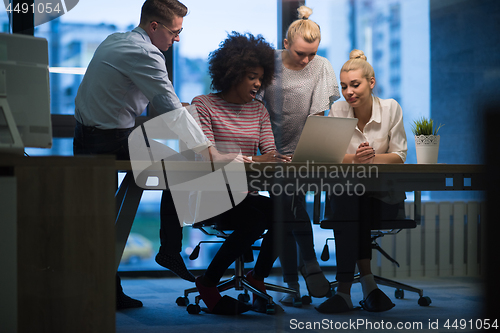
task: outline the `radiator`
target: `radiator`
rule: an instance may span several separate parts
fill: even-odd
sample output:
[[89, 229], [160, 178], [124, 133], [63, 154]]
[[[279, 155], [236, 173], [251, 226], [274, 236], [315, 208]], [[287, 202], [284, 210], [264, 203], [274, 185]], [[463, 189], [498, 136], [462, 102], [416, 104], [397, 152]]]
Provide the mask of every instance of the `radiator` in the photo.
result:
[[[401, 265], [398, 267], [375, 251], [373, 252], [372, 269], [373, 273], [389, 278], [406, 277], [468, 276], [481, 276], [481, 253], [483, 253], [484, 239], [485, 235], [480, 232], [484, 229], [485, 202], [423, 202], [421, 223], [415, 229], [403, 230], [396, 235], [387, 235], [378, 239], [379, 245]], [[413, 203], [405, 203], [407, 218], [413, 218]]]

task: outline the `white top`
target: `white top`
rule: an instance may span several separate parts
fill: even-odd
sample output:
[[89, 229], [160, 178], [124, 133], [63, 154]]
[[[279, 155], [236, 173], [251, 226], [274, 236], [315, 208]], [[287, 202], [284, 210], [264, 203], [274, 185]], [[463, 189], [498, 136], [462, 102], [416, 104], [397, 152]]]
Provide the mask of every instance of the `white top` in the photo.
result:
[[[407, 153], [407, 144], [406, 133], [404, 129], [402, 110], [398, 102], [393, 99], [383, 99], [372, 97], [372, 116], [361, 132], [357, 126], [356, 127], [347, 150], [346, 154], [354, 154], [361, 143], [368, 142], [371, 147], [375, 149], [375, 154], [390, 153], [394, 153], [401, 157], [404, 164]], [[404, 192], [397, 191], [370, 192], [370, 196], [377, 198], [384, 202], [391, 204], [396, 204], [402, 202], [406, 197]], [[353, 108], [345, 101], [340, 101], [332, 105], [328, 116], [335, 117], [354, 118]]]
[[81, 124], [102, 129], [131, 128], [135, 126], [135, 117], [142, 115], [149, 101], [158, 113], [165, 114], [162, 118], [171, 129], [186, 143], [189, 148], [195, 148], [199, 151], [211, 145], [194, 119], [182, 105], [169, 79], [163, 54], [151, 41], [146, 32], [141, 27], [136, 27], [133, 31], [122, 33], [114, 33], [107, 37], [97, 49], [87, 69], [75, 99], [75, 117]]
[[[372, 148], [374, 148], [376, 154], [389, 153], [394, 153], [400, 156], [403, 162], [405, 162], [407, 153], [407, 144], [406, 133], [404, 127], [402, 110], [398, 102], [393, 99], [382, 99], [373, 97], [372, 116], [361, 132], [357, 125], [347, 150], [346, 154], [355, 154], [356, 150], [361, 143], [368, 142]], [[355, 118], [353, 108], [345, 101], [341, 101], [331, 105], [331, 110], [328, 116], [334, 117]]]
[[327, 59], [318, 55], [301, 70], [292, 70], [285, 67], [282, 61], [282, 50], [277, 50], [275, 54], [275, 77], [271, 85], [264, 90], [259, 92], [258, 98], [264, 101], [271, 118], [271, 122], [277, 149], [281, 154], [290, 154], [294, 152], [306, 120], [309, 115], [329, 110], [331, 104], [340, 97], [338, 85], [333, 68]]

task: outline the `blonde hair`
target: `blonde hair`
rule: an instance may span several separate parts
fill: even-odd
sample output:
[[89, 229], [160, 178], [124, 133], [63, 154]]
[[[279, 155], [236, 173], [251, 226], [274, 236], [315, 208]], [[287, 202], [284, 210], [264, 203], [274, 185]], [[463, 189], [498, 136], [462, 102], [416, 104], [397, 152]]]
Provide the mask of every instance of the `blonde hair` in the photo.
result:
[[303, 5], [297, 9], [298, 15], [298, 19], [293, 22], [289, 27], [286, 36], [286, 38], [291, 45], [297, 36], [299, 36], [303, 38], [306, 42], [311, 43], [317, 40], [321, 40], [321, 34], [319, 25], [315, 21], [309, 20], [309, 16], [312, 15], [312, 9], [308, 7]]
[[372, 77], [375, 77], [374, 68], [368, 63], [367, 58], [364, 53], [364, 52], [360, 50], [355, 49], [350, 52], [349, 60], [341, 67], [341, 72], [347, 72], [360, 69], [362, 70], [362, 76], [368, 80]]

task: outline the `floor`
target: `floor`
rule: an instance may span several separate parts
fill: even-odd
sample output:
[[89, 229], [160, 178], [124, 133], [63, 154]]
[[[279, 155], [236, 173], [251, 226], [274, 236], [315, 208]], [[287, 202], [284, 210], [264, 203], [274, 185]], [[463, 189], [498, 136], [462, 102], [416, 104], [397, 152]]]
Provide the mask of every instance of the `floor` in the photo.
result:
[[[387, 331], [404, 332], [478, 332], [481, 324], [486, 325], [483, 316], [483, 287], [479, 278], [459, 277], [409, 279], [400, 281], [424, 290], [424, 296], [428, 296], [432, 302], [429, 306], [418, 306], [418, 294], [406, 292], [404, 299], [394, 299], [394, 288], [380, 287], [397, 304], [392, 310], [382, 313], [372, 313], [360, 310], [338, 315], [319, 313], [313, 308], [325, 300], [313, 298], [313, 303], [302, 308], [284, 307], [285, 313], [272, 315], [250, 312], [237, 316], [219, 316], [203, 312], [195, 315], [189, 314], [185, 307], [176, 305], [177, 297], [182, 296], [184, 289], [192, 287], [192, 283], [176, 278], [130, 278], [124, 277], [122, 282], [125, 292], [132, 297], [140, 299], [144, 304], [143, 308], [123, 310], [116, 313], [116, 332], [204, 332], [293, 332], [297, 331], [312, 332], [338, 331], [343, 332], [382, 332]], [[352, 291], [353, 303], [358, 303], [362, 296], [360, 284], [354, 284]], [[281, 276], [271, 276], [267, 281], [280, 284]], [[270, 292], [276, 302], [281, 298], [281, 294]], [[241, 292], [232, 290], [225, 293], [235, 297]], [[334, 279], [334, 272], [326, 274], [330, 281]], [[303, 280], [301, 294], [307, 294]], [[191, 294], [189, 301], [194, 304], [195, 294]], [[489, 318], [492, 324], [494, 318]]]

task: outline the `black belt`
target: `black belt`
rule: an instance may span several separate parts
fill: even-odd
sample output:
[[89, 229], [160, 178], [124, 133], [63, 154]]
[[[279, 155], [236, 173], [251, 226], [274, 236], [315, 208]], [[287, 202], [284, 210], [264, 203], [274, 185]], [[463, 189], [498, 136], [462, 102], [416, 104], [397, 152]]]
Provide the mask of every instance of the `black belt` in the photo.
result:
[[77, 126], [81, 127], [82, 130], [87, 133], [100, 133], [98, 132], [105, 133], [126, 133], [130, 132], [134, 129], [132, 128], [128, 128], [120, 129], [122, 128], [110, 129], [100, 129], [94, 126], [86, 126], [77, 121], [76, 122]]

